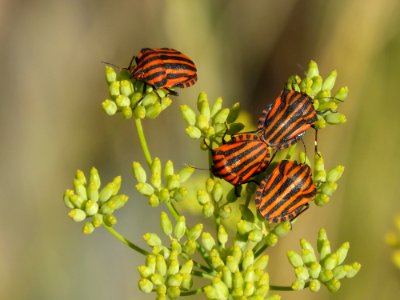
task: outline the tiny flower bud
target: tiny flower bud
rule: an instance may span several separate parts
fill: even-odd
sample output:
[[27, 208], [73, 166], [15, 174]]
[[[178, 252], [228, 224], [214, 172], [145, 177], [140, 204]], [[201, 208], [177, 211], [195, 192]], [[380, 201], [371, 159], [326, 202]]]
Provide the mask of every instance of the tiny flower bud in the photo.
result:
[[232, 256], [227, 256], [226, 261], [226, 266], [229, 268], [230, 272], [234, 273], [238, 271], [239, 270], [238, 266], [239, 267], [238, 261]]
[[282, 237], [286, 235], [291, 231], [292, 227], [290, 222], [288, 220], [287, 222], [283, 222], [277, 225], [273, 230], [273, 231], [278, 237]]
[[159, 202], [159, 197], [155, 194], [151, 194], [148, 199], [148, 202], [151, 207], [158, 207], [160, 200]]
[[209, 178], [206, 181], [206, 189], [208, 193], [211, 193], [213, 189], [216, 182], [213, 179]]
[[348, 94], [349, 91], [347, 86], [339, 88], [339, 90], [335, 93], [334, 98], [334, 100], [342, 102], [343, 101], [347, 98]]
[[64, 192], [63, 200], [64, 198], [64, 202], [67, 207], [71, 209], [75, 208], [74, 204], [71, 201], [71, 197], [73, 197], [74, 193], [72, 190], [68, 189]]
[[129, 106], [124, 106], [126, 107], [122, 107], [121, 110], [122, 115], [125, 119], [129, 119], [132, 118], [133, 112], [131, 107]]
[[[179, 287], [181, 285], [183, 277], [181, 274], [178, 273], [173, 275], [168, 276], [167, 281], [168, 282], [166, 282], [169, 287]], [[168, 294], [168, 291], [167, 292]]]
[[143, 236], [143, 238], [145, 241], [150, 247], [159, 246], [162, 244], [161, 240], [157, 234], [153, 233], [145, 233]]
[[173, 197], [177, 203], [178, 202], [179, 202], [185, 199], [185, 198], [188, 193], [188, 191], [186, 187], [180, 187], [180, 188], [174, 191]]
[[323, 282], [327, 282], [333, 278], [333, 274], [332, 270], [324, 269], [322, 269], [320, 273], [320, 275], [318, 279]]
[[134, 117], [137, 119], [144, 119], [146, 115], [146, 109], [145, 107], [141, 105], [137, 105], [134, 111]]
[[264, 270], [268, 265], [269, 260], [269, 256], [267, 255], [263, 255], [256, 259], [256, 260], [254, 264], [254, 268], [257, 269]]
[[80, 209], [72, 209], [68, 214], [68, 216], [76, 222], [80, 222], [86, 219], [86, 215], [85, 211], [84, 211]]
[[321, 76], [317, 75], [317, 76], [312, 77], [312, 81], [313, 81], [311, 88], [313, 93], [312, 94], [313, 96], [317, 94], [320, 91], [322, 87], [322, 83], [323, 81]]
[[169, 201], [170, 197], [170, 194], [168, 189], [166, 188], [162, 188], [159, 193], [159, 197], [161, 202], [165, 202]]
[[326, 285], [329, 291], [333, 293], [334, 292], [338, 291], [339, 290], [341, 285], [339, 280], [338, 280], [334, 278], [332, 279], [328, 282], [327, 281]]
[[202, 212], [205, 217], [208, 218], [212, 216], [214, 212], [214, 205], [211, 203], [209, 202], [205, 204], [204, 205], [202, 209]]
[[217, 235], [219, 243], [224, 247], [228, 239], [228, 233], [226, 231], [225, 227], [223, 225], [219, 225], [218, 229], [218, 233]]
[[154, 189], [150, 184], [142, 182], [138, 182], [140, 183], [136, 184], [136, 188], [138, 191], [140, 193], [146, 196], [149, 196], [154, 193]]
[[105, 77], [107, 82], [110, 83], [116, 81], [117, 74], [116, 73], [113, 68], [107, 65], [105, 67]]
[[220, 111], [222, 107], [223, 99], [220, 97], [218, 97], [215, 101], [213, 105], [212, 106], [210, 114], [212, 118], [218, 111]]
[[185, 121], [188, 126], [194, 126], [196, 123], [196, 115], [195, 113], [189, 106], [185, 105], [181, 105], [180, 109], [182, 114]]
[[103, 218], [104, 224], [111, 227], [117, 223], [117, 218], [113, 215], [105, 215]]
[[132, 167], [133, 173], [137, 181], [140, 183], [140, 182], [145, 183], [147, 179], [146, 171], [144, 169], [139, 162], [134, 161], [132, 165]]
[[321, 285], [320, 281], [316, 279], [312, 279], [311, 281], [310, 279], [309, 285], [309, 289], [313, 292], [318, 292], [320, 289]]
[[320, 112], [324, 112], [328, 111], [335, 112], [337, 109], [337, 105], [336, 103], [332, 101], [327, 101], [329, 102], [324, 102], [320, 103], [319, 108], [318, 106], [318, 111]]
[[276, 245], [278, 241], [278, 237], [277, 235], [273, 233], [269, 233], [266, 239], [266, 244], [271, 247], [272, 247]]
[[213, 268], [214, 269], [219, 271], [221, 267], [225, 266], [224, 265], [224, 263], [219, 254], [217, 250], [216, 249], [212, 249], [210, 254], [211, 264]]
[[324, 170], [320, 171], [314, 172], [314, 182], [325, 182], [326, 180], [326, 172], [327, 171]]
[[353, 268], [349, 265], [338, 265], [333, 270], [332, 269], [334, 278], [338, 279], [339, 280], [345, 277], [346, 277], [347, 273], [351, 271], [352, 269]]
[[168, 267], [167, 274], [169, 275], [173, 275], [178, 273], [179, 271], [179, 263], [178, 259], [175, 258], [171, 259], [170, 257], [170, 261]]
[[155, 157], [152, 162], [151, 169], [151, 176], [150, 181], [153, 186], [158, 189], [161, 187], [161, 171], [162, 173], [161, 166], [161, 162], [159, 158], [157, 157]]
[[317, 120], [315, 124], [314, 123], [315, 128], [320, 129], [322, 129], [326, 127], [326, 123], [327, 123], [323, 116], [319, 115], [317, 115]]
[[186, 254], [193, 255], [193, 254], [197, 249], [198, 243], [196, 241], [192, 240], [186, 240], [183, 246], [183, 250]]
[[335, 182], [324, 182], [326, 183], [322, 183], [318, 189], [321, 193], [326, 194], [324, 195], [332, 196], [332, 194], [336, 191], [337, 187], [337, 183]]
[[327, 177], [327, 181], [331, 182], [335, 182], [339, 180], [341, 177], [344, 171], [344, 166], [340, 165], [337, 166], [328, 172]]
[[219, 212], [219, 214], [222, 219], [226, 219], [230, 217], [232, 214], [232, 210], [231, 206], [227, 204], [226, 206], [225, 204]]
[[85, 184], [80, 180], [75, 178], [74, 181], [74, 186], [75, 194], [76, 194], [82, 198], [83, 200], [87, 200], [87, 196]]
[[120, 93], [120, 82], [118, 81], [114, 81], [109, 84], [109, 93], [111, 97], [115, 99]]
[[203, 102], [208, 102], [208, 97], [206, 93], [205, 92], [201, 92], [198, 97], [197, 102], [197, 108], [200, 112], [201, 110], [201, 106]]
[[312, 78], [319, 75], [319, 72], [317, 63], [315, 61], [311, 60], [308, 65], [308, 68], [305, 74], [307, 78]]
[[92, 216], [94, 215], [98, 212], [99, 206], [97, 203], [92, 200], [87, 200], [85, 204], [85, 211], [88, 216]]
[[353, 277], [358, 273], [361, 268], [361, 264], [357, 263], [359, 262], [355, 262], [351, 265], [352, 269], [352, 270], [348, 272], [347, 273], [346, 277], [348, 278], [352, 278]]
[[183, 168], [177, 173], [179, 174], [180, 182], [181, 184], [187, 181], [193, 173], [194, 172], [194, 168], [190, 167], [191, 166], [187, 166]]
[[329, 196], [325, 194], [321, 194], [319, 193], [314, 199], [315, 204], [319, 206], [322, 206], [328, 203], [330, 199], [330, 197]]
[[147, 293], [151, 293], [153, 288], [153, 283], [149, 280], [145, 278], [141, 278], [138, 283], [139, 288], [142, 292]]
[[102, 102], [102, 107], [104, 111], [107, 115], [112, 116], [116, 113], [118, 109], [117, 104], [113, 101], [109, 99], [107, 99]]
[[257, 243], [261, 241], [263, 237], [263, 234], [261, 230], [257, 229], [253, 229], [253, 230], [249, 232], [248, 237], [248, 239], [249, 241]]
[[206, 116], [202, 115], [199, 115], [197, 118], [196, 123], [197, 127], [195, 128], [198, 128], [203, 131], [206, 131], [209, 127], [209, 120]]
[[162, 110], [164, 110], [169, 107], [172, 103], [172, 99], [168, 97], [163, 97], [161, 101], [161, 106]]
[[320, 260], [322, 260], [326, 258], [331, 252], [330, 244], [329, 240], [324, 240], [321, 242], [321, 246], [319, 251], [320, 255]]
[[174, 175], [168, 177], [166, 184], [168, 189], [171, 190], [178, 188], [179, 188], [180, 184], [180, 178], [178, 174], [174, 174]]
[[202, 244], [207, 251], [211, 251], [211, 250], [215, 245], [215, 241], [211, 234], [207, 232], [203, 232], [201, 238], [201, 240]]
[[162, 210], [160, 217], [160, 219], [161, 227], [165, 235], [170, 236], [172, 233], [173, 228], [172, 227], [172, 223], [168, 216], [168, 214], [163, 211]]
[[291, 265], [296, 268], [299, 267], [303, 266], [304, 264], [301, 256], [294, 251], [291, 250], [287, 252], [287, 256]]
[[82, 231], [84, 234], [88, 234], [87, 235], [92, 233], [95, 229], [94, 225], [90, 222], [86, 223], [85, 223], [82, 229]]
[[232, 274], [229, 269], [228, 267], [224, 266], [222, 269], [222, 278], [224, 282], [227, 286], [228, 288], [232, 288]]
[[168, 180], [170, 176], [174, 175], [174, 169], [173, 162], [170, 160], [169, 160], [165, 163], [164, 172], [164, 178], [166, 182]]
[[143, 266], [139, 266], [138, 269], [139, 273], [141, 277], [146, 278], [152, 275], [155, 272], [152, 269], [146, 266], [142, 265]]
[[70, 201], [73, 205], [73, 207], [80, 208], [81, 208], [84, 203], [84, 200], [79, 196], [75, 194], [72, 194], [70, 197]]
[[185, 262], [181, 267], [179, 272], [183, 274], [190, 274], [192, 272], [193, 266], [193, 260], [189, 260]]
[[186, 223], [185, 218], [184, 216], [180, 216], [174, 228], [174, 233], [175, 237], [179, 240], [183, 237], [186, 231]]
[[296, 279], [292, 284], [292, 289], [295, 291], [303, 290], [304, 289], [305, 283], [304, 281], [300, 279]]
[[323, 83], [322, 88], [322, 90], [331, 90], [334, 86], [337, 76], [337, 71], [335, 70], [333, 70], [328, 76]]
[[316, 261], [310, 263], [308, 268], [309, 274], [311, 278], [319, 278], [319, 275], [321, 271], [321, 265]]
[[248, 250], [244, 253], [242, 263], [242, 269], [245, 270], [249, 268], [251, 266], [253, 266], [254, 262], [254, 254], [252, 250]]
[[156, 286], [160, 286], [164, 284], [164, 277], [159, 274], [155, 273], [151, 275], [150, 279], [152, 283]]
[[160, 103], [158, 102], [154, 103], [154, 104], [147, 107], [146, 108], [146, 116], [150, 119], [155, 119], [162, 111], [162, 107]]
[[95, 228], [96, 228], [100, 227], [103, 223], [103, 215], [99, 214], [97, 214], [93, 216], [92, 223]]
[[164, 276], [166, 273], [167, 269], [167, 265], [165, 260], [163, 256], [161, 255], [156, 255], [156, 272], [161, 275]]
[[297, 278], [303, 281], [307, 281], [309, 279], [309, 275], [308, 270], [307, 268], [303, 266], [304, 267], [299, 267], [295, 268], [295, 273]]
[[252, 283], [254, 282], [247, 282], [244, 289], [243, 294], [245, 297], [249, 297], [249, 296], [253, 295], [255, 288], [254, 284]]
[[95, 202], [97, 202], [99, 198], [99, 192], [97, 188], [95, 183], [91, 182], [88, 185], [87, 190], [87, 194], [89, 199]]
[[238, 102], [236, 102], [231, 108], [229, 112], [229, 114], [227, 118], [227, 123], [231, 123], [235, 122], [239, 115], [240, 111], [240, 103]]
[[213, 120], [213, 124], [224, 123], [225, 123], [229, 114], [230, 110], [227, 108], [223, 108], [214, 116]]
[[340, 113], [331, 113], [325, 116], [325, 118], [326, 122], [333, 125], [336, 125], [345, 123], [347, 121], [346, 116]]
[[311, 251], [308, 249], [302, 249], [302, 256], [301, 254], [304, 264], [308, 265], [307, 266], [316, 261], [316, 257], [313, 251]]
[[118, 107], [126, 107], [130, 106], [131, 102], [129, 98], [127, 96], [123, 95], [118, 95], [115, 100], [115, 104], [116, 103]]
[[342, 264], [346, 257], [349, 249], [350, 248], [350, 244], [347, 242], [346, 242], [342, 244], [335, 253], [336, 253], [337, 257], [337, 263], [338, 265]]
[[[132, 95], [134, 91], [133, 85], [131, 81], [129, 80], [122, 80], [120, 83], [120, 93], [125, 96], [129, 96], [128, 97]], [[130, 105], [130, 102], [129, 103]]]
[[152, 106], [154, 104], [159, 101], [159, 100], [158, 96], [154, 93], [150, 92], [151, 93], [147, 93], [143, 98], [141, 102], [141, 105], [147, 108], [148, 107]]
[[238, 232], [240, 235], [244, 235], [251, 231], [254, 227], [254, 223], [249, 222], [242, 220], [240, 220], [237, 224], [237, 228]]
[[[101, 184], [100, 178], [98, 172], [96, 168], [92, 167], [90, 171], [90, 175], [89, 182], [93, 184], [94, 184], [97, 189], [100, 188]], [[94, 200], [93, 198], [92, 200]]]
[[197, 224], [192, 228], [189, 230], [187, 237], [190, 240], [197, 240], [200, 236], [203, 229], [203, 224], [199, 223], [200, 224]]

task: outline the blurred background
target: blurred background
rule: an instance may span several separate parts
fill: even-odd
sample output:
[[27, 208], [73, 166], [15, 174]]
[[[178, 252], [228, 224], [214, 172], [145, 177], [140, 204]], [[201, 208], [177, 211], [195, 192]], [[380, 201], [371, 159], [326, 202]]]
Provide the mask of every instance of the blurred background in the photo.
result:
[[158, 229], [159, 212], [149, 208], [145, 199], [135, 194], [130, 164], [134, 159], [143, 161], [136, 137], [133, 121], [126, 121], [119, 117], [110, 118], [102, 112], [101, 103], [108, 95], [101, 60], [127, 67], [131, 57], [144, 47], [168, 47], [179, 49], [197, 63], [199, 80], [192, 88], [182, 90], [169, 109], [154, 121], [144, 121], [152, 152], [163, 160], [172, 159], [178, 167], [188, 162], [201, 166], [205, 164], [204, 153], [198, 151], [198, 144], [185, 135], [185, 126], [179, 111], [179, 104], [188, 103], [194, 107], [198, 92], [206, 90], [211, 100], [221, 95], [227, 105], [239, 101], [255, 120], [264, 106], [277, 96], [288, 76], [296, 73], [302, 75], [310, 59], [318, 62], [322, 76], [337, 68], [338, 74], [337, 86], [349, 85], [350, 95], [340, 109], [348, 118], [346, 125], [323, 130], [318, 144], [326, 159], [327, 170], [339, 163], [347, 167], [332, 201], [323, 208], [312, 207], [294, 226], [292, 233], [269, 252], [271, 284], [288, 285], [294, 280], [294, 274], [286, 259], [286, 250], [300, 250], [298, 239], [303, 237], [314, 243], [320, 226], [326, 228], [334, 249], [347, 240], [351, 245], [348, 261], [359, 261], [364, 267], [354, 279], [343, 280], [341, 290], [331, 295], [324, 287], [316, 295], [308, 291], [279, 293], [286, 299], [398, 299], [400, 294], [400, 273], [390, 261], [390, 251], [384, 242], [384, 234], [391, 229], [395, 212], [400, 212], [399, 169], [400, 117], [399, 85], [400, 75], [400, 4], [399, 0], [273, 1], [214, 1], [210, 0], [130, 1], [85, 0], [53, 1], [40, 0], [24, 1], [1, 0], [0, 5], [0, 86], [1, 92], [0, 129], [2, 145], [0, 149], [0, 193], [3, 206], [0, 221], [0, 299], [154, 299], [139, 292], [137, 268], [144, 260], [122, 244], [101, 228], [89, 236], [82, 235], [80, 226], [69, 219], [62, 200], [64, 189], [71, 188], [74, 174], [78, 167], [88, 173], [91, 166], [97, 166], [105, 183], [120, 173], [123, 177], [123, 191], [130, 196], [130, 201], [118, 215], [118, 230], [141, 246], [144, 231], [154, 231]]

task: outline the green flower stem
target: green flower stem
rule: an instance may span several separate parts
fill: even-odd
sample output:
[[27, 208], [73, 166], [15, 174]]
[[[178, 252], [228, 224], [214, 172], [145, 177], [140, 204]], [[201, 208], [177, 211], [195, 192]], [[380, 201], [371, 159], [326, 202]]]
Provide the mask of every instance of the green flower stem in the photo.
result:
[[199, 277], [211, 279], [214, 279], [215, 277], [215, 275], [202, 272], [194, 270], [192, 271], [192, 275]]
[[176, 221], [178, 221], [180, 216], [180, 214], [177, 210], [175, 206], [170, 202], [169, 201], [165, 202], [165, 203], [169, 211], [173, 216]]
[[269, 288], [270, 286], [270, 290], [281, 291], [293, 291], [292, 287], [290, 286], [284, 286], [270, 285]]
[[146, 161], [150, 169], [152, 164], [152, 159], [147, 143], [140, 118], [135, 118], [135, 123], [137, 130], [138, 137], [144, 154]]
[[145, 256], [149, 254], [150, 253], [143, 249], [131, 242], [122, 235], [112, 227], [106, 226], [108, 225], [103, 225], [112, 235], [125, 244], [134, 250], [141, 254], [145, 255]]
[[201, 294], [203, 291], [203, 289], [202, 288], [198, 288], [198, 289], [186, 292], [182, 292], [181, 291], [180, 296], [188, 296]]
[[[192, 259], [193, 263], [194, 266], [208, 273], [214, 272], [213, 271], [213, 270]], [[185, 253], [181, 253], [182, 257], [188, 260], [191, 257]]]
[[268, 247], [268, 245], [267, 245], [265, 240], [262, 240], [262, 241], [257, 244], [259, 245], [256, 245], [255, 249], [254, 253], [255, 251], [255, 256], [256, 258], [260, 256]]

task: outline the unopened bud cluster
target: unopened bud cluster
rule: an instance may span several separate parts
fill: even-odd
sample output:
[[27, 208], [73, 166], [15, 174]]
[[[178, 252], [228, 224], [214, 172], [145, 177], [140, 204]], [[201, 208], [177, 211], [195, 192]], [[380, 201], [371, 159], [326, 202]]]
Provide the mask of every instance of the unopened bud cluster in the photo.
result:
[[108, 226], [116, 225], [117, 219], [114, 214], [115, 210], [122, 208], [128, 200], [127, 196], [122, 194], [118, 194], [121, 184], [121, 177], [119, 176], [115, 177], [112, 182], [108, 183], [100, 190], [101, 183], [97, 169], [93, 167], [90, 171], [89, 182], [81, 170], [77, 170], [74, 180], [74, 189], [67, 189], [64, 194], [64, 203], [70, 210], [68, 214], [75, 222], [81, 222], [90, 219], [90, 221], [86, 222], [83, 227], [83, 231], [85, 234], [89, 234], [93, 232], [95, 228], [99, 227], [104, 224]]
[[392, 231], [386, 234], [385, 239], [387, 244], [393, 249], [392, 256], [392, 260], [396, 267], [400, 269], [400, 215], [396, 215], [394, 222], [395, 226], [395, 230]]
[[327, 237], [326, 231], [322, 228], [319, 232], [317, 242], [317, 248], [319, 255], [318, 259], [311, 244], [304, 239], [300, 239], [301, 253], [299, 254], [294, 251], [289, 251], [287, 255], [290, 263], [295, 269], [296, 280], [292, 284], [292, 290], [301, 290], [307, 287], [312, 291], [315, 292], [319, 291], [321, 284], [326, 286], [330, 292], [335, 292], [339, 289], [341, 284], [340, 280], [344, 278], [352, 278], [357, 274], [361, 267], [359, 263], [355, 262], [351, 264], [343, 264], [348, 252], [350, 246], [348, 242], [343, 243], [334, 253], [331, 250], [330, 242]]
[[153, 159], [150, 170], [150, 176], [148, 176], [143, 166], [138, 162], [133, 162], [132, 169], [135, 177], [138, 182], [136, 185], [138, 192], [147, 197], [151, 207], [157, 207], [160, 202], [168, 202], [172, 200], [178, 202], [184, 199], [188, 192], [186, 187], [182, 186], [183, 183], [189, 179], [194, 170], [192, 167], [187, 166], [181, 169], [179, 172], [175, 173], [172, 161], [168, 160], [165, 164], [164, 169], [162, 168], [160, 159], [157, 157]]
[[144, 119], [145, 117], [153, 119], [157, 117], [161, 112], [171, 105], [172, 101], [167, 95], [169, 93], [163, 89], [155, 90], [150, 86], [141, 81], [129, 78], [129, 74], [126, 70], [122, 70], [118, 75], [112, 67], [106, 65], [105, 70], [105, 75], [108, 86], [110, 98], [103, 101], [102, 106], [105, 112], [110, 116], [114, 115], [119, 111], [125, 119], [129, 119], [133, 116], [138, 119]]
[[314, 99], [314, 107], [317, 111], [317, 115], [318, 119], [315, 125], [317, 129], [325, 128], [327, 124], [338, 125], [346, 122], [346, 116], [337, 111], [338, 105], [344, 101], [348, 94], [348, 87], [340, 87], [336, 92], [332, 91], [337, 77], [337, 73], [335, 70], [331, 72], [325, 80], [319, 74], [318, 66], [315, 61], [310, 61], [306, 72], [305, 73], [306, 77], [302, 79], [297, 75], [290, 77], [287, 83], [287, 87], [290, 89], [294, 89], [305, 93]]
[[215, 272], [211, 284], [203, 288], [205, 294], [208, 299], [281, 299], [276, 295], [267, 297], [269, 290], [269, 275], [265, 270], [268, 264], [268, 256], [264, 255], [257, 257], [251, 249], [244, 250], [237, 243], [221, 252], [221, 249], [225, 247], [226, 240], [220, 225], [218, 232], [218, 238], [216, 242], [210, 233], [204, 232], [202, 235], [202, 244], [209, 254], [208, 259], [212, 268]]
[[[198, 139], [202, 138], [212, 142], [216, 141], [216, 142], [221, 143], [221, 139], [226, 133], [230, 135], [238, 132], [244, 128], [243, 124], [236, 121], [239, 115], [239, 111], [240, 107], [239, 103], [235, 103], [230, 109], [222, 106], [223, 102], [223, 98], [217, 98], [212, 106], [210, 106], [206, 92], [201, 92], [198, 97], [197, 106], [198, 114], [187, 105], [181, 105], [181, 111], [184, 119], [187, 125], [186, 132], [188, 136], [194, 139]], [[204, 147], [202, 148], [206, 149], [208, 148]]]
[[160, 217], [161, 229], [169, 241], [167, 246], [164, 245], [161, 237], [154, 233], [145, 233], [144, 239], [148, 246], [152, 248], [151, 254], [147, 255], [146, 259], [146, 263], [138, 268], [141, 278], [139, 281], [139, 286], [140, 290], [146, 293], [157, 292], [157, 299], [175, 299], [179, 297], [182, 291], [189, 291], [193, 285], [192, 272], [194, 264], [190, 256], [194, 254], [198, 246], [198, 241], [203, 229], [203, 224], [198, 224], [191, 228], [187, 228], [185, 217], [181, 216], [176, 222], [174, 227], [167, 213], [162, 212]]
[[234, 192], [234, 187], [227, 193], [222, 180], [215, 178], [208, 178], [205, 183], [205, 188], [201, 188], [197, 190], [197, 200], [198, 204], [202, 207], [202, 212], [203, 216], [207, 218], [213, 217], [219, 217], [223, 219], [226, 219], [230, 217], [232, 212], [232, 208], [230, 204], [235, 201], [238, 197]]
[[314, 174], [313, 172], [314, 181], [317, 186], [317, 194], [313, 201], [319, 206], [322, 206], [329, 202], [330, 198], [337, 188], [337, 182], [341, 177], [344, 171], [344, 166], [340, 165], [337, 166], [328, 171], [325, 170], [324, 161], [321, 153], [316, 153], [314, 159]]

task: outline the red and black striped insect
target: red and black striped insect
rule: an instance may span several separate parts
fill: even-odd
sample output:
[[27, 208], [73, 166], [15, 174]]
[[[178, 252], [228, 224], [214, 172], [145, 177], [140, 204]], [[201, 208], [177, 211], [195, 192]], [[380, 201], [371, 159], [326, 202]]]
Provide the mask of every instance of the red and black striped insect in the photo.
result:
[[212, 156], [213, 164], [211, 170], [214, 175], [227, 181], [236, 186], [243, 184], [250, 181], [252, 177], [264, 171], [268, 167], [270, 160], [270, 152], [267, 145], [259, 134], [255, 133], [240, 133], [232, 136], [230, 141], [212, 150]]
[[258, 130], [262, 130], [265, 141], [271, 147], [275, 149], [284, 149], [296, 143], [301, 138], [305, 131], [314, 125], [317, 120], [317, 113], [313, 106], [313, 101], [307, 94], [285, 88], [270, 107], [264, 109], [258, 123]]
[[309, 206], [309, 201], [313, 199], [316, 194], [316, 187], [312, 179], [312, 175], [311, 168], [306, 164], [299, 164], [295, 162], [287, 160], [282, 160], [265, 179], [262, 180], [256, 192], [256, 196], [255, 201], [256, 207], [263, 217], [270, 222], [279, 223], [285, 221], [290, 221], [306, 210]]
[[[130, 78], [133, 78], [142, 81], [156, 89], [164, 88], [174, 95], [178, 95], [178, 93], [170, 89], [173, 87], [184, 88], [192, 86], [197, 80], [197, 69], [193, 61], [185, 55], [176, 50], [167, 48], [145, 48], [141, 50], [139, 55], [133, 57], [128, 68], [126, 68], [130, 74]], [[136, 65], [132, 67], [133, 60], [135, 60]]]

